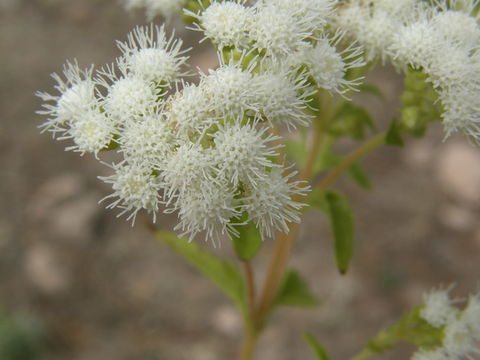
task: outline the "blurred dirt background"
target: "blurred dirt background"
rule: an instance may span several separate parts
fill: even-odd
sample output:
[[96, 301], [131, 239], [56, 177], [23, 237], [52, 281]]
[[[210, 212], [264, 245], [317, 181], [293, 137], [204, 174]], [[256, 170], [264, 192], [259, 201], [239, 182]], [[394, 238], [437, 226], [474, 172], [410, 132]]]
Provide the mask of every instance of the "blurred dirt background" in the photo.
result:
[[[113, 40], [124, 38], [133, 25], [145, 23], [143, 14], [127, 14], [116, 0], [0, 0], [0, 349], [0, 360], [222, 360], [235, 358], [242, 336], [241, 319], [225, 298], [193, 269], [151, 236], [140, 222], [134, 227], [96, 203], [110, 190], [95, 177], [106, 173], [106, 168], [91, 157], [62, 151], [67, 143], [54, 141], [36, 127], [44, 120], [33, 112], [40, 108], [40, 100], [34, 96], [35, 90], [52, 91], [53, 81], [48, 74], [60, 71], [65, 60], [76, 58], [82, 66], [110, 63], [118, 53]], [[456, 284], [452, 293], [459, 298], [479, 289], [480, 225], [477, 220], [480, 210], [480, 150], [457, 137], [444, 142], [441, 126], [433, 125], [426, 138], [410, 140], [405, 148], [383, 148], [364, 159], [363, 163], [371, 174], [374, 188], [367, 192], [346, 179], [334, 185], [349, 195], [356, 213], [356, 246], [352, 270], [345, 276], [339, 276], [334, 266], [328, 225], [323, 215], [315, 211], [308, 212], [291, 263], [303, 273], [324, 304], [316, 310], [283, 309], [274, 315], [270, 326], [259, 343], [256, 359], [269, 360], [314, 359], [301, 336], [306, 331], [313, 333], [332, 354], [333, 359], [349, 359], [378, 329], [395, 321], [402, 312], [419, 303], [424, 292], [435, 287]], [[401, 80], [390, 68], [378, 68], [370, 78], [385, 92], [385, 101], [368, 95], [356, 98], [373, 112], [381, 129], [398, 110], [397, 97], [402, 88]], [[213, 58], [206, 43], [193, 57], [193, 64], [208, 67]], [[255, 265], [262, 274], [272, 244], [267, 242]], [[387, 355], [385, 359], [405, 359], [412, 349], [407, 346]], [[176, 33], [192, 44], [199, 38], [181, 29]], [[159, 226], [169, 228], [176, 218], [161, 216]], [[231, 247], [225, 242], [221, 248], [211, 250], [229, 256]]]

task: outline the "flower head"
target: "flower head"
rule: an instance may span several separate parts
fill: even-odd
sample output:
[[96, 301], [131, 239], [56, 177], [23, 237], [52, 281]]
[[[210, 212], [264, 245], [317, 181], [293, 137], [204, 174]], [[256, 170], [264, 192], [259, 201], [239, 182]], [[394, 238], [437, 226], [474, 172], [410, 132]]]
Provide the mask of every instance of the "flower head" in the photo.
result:
[[224, 183], [212, 181], [201, 181], [201, 182], [187, 189], [179, 196], [177, 204], [179, 209], [178, 214], [180, 220], [175, 229], [180, 231], [182, 236], [187, 236], [192, 240], [198, 233], [205, 232], [205, 237], [214, 241], [226, 235], [230, 235], [236, 233], [232, 219], [240, 215], [238, 202], [235, 191]]
[[188, 11], [186, 13], [197, 19], [197, 26], [195, 30], [199, 30], [204, 32], [205, 37], [210, 39], [221, 48], [231, 46], [239, 48], [247, 46], [250, 41], [248, 34], [250, 29], [253, 13], [252, 9], [243, 5], [242, 2], [230, 1], [213, 1], [212, 4], [199, 14]]
[[168, 197], [171, 198], [179, 194], [183, 194], [191, 189], [196, 189], [201, 188], [200, 184], [202, 184], [206, 181], [212, 181], [214, 170], [212, 160], [209, 149], [204, 149], [200, 144], [192, 143], [186, 143], [179, 146], [174, 153], [172, 153], [162, 167], [157, 170], [161, 171], [163, 180], [167, 191]]
[[284, 68], [277, 68], [255, 76], [254, 81], [257, 88], [257, 94], [258, 110], [261, 116], [273, 124], [278, 123], [283, 123], [293, 128], [297, 125], [307, 125], [312, 116], [305, 111], [308, 107], [308, 97], [312, 95], [315, 91], [309, 87], [306, 77], [302, 74], [298, 74], [296, 71]]
[[257, 95], [255, 84], [252, 75], [249, 70], [243, 70], [235, 63], [230, 65], [223, 65], [213, 71], [209, 71], [208, 75], [204, 75], [201, 80], [200, 86], [204, 91], [208, 104], [209, 109], [213, 116], [221, 117], [230, 116], [240, 116], [249, 110], [256, 110], [255, 102]]
[[236, 187], [241, 182], [254, 187], [259, 180], [265, 180], [268, 176], [267, 171], [274, 167], [280, 166], [272, 162], [270, 158], [276, 155], [275, 150], [279, 146], [267, 146], [272, 142], [279, 139], [279, 137], [271, 135], [264, 136], [268, 129], [267, 127], [257, 131], [255, 125], [248, 124], [244, 125], [237, 123], [236, 124], [223, 126], [213, 135], [214, 147], [212, 151], [213, 160], [216, 165], [217, 176], [222, 177]]
[[43, 92], [37, 92], [37, 95], [44, 101], [43, 110], [39, 110], [37, 113], [48, 117], [47, 121], [40, 126], [44, 129], [54, 133], [64, 131], [70, 122], [74, 122], [79, 119], [84, 117], [86, 113], [98, 106], [95, 94], [95, 84], [92, 78], [93, 66], [83, 70], [80, 69], [76, 61], [72, 63], [68, 61], [64, 66], [63, 71], [64, 79], [55, 73], [51, 75], [57, 83], [55, 87], [59, 94], [53, 95]]
[[250, 36], [255, 42], [254, 46], [259, 50], [265, 52], [268, 56], [282, 57], [305, 46], [305, 40], [313, 36], [308, 19], [295, 17], [286, 9], [277, 8], [273, 2], [259, 1], [255, 5], [255, 11], [250, 32]]
[[[338, 52], [335, 47], [331, 45], [329, 39], [320, 39], [315, 46], [307, 47], [299, 54], [292, 56], [294, 63], [307, 65], [308, 69], [308, 73], [315, 81], [319, 87], [342, 94], [360, 84], [362, 78], [351, 80], [345, 79], [346, 71], [349, 69], [360, 67], [366, 64], [361, 56], [362, 52], [362, 48], [353, 44], [341, 52]], [[341, 35], [338, 36], [332, 40], [333, 44], [341, 39]]]
[[161, 167], [173, 150], [176, 143], [175, 136], [163, 117], [161, 113], [155, 112], [143, 117], [140, 121], [134, 122], [127, 122], [118, 141], [120, 145], [120, 150], [124, 155], [125, 159], [130, 163], [140, 164], [144, 163], [148, 164], [153, 168]]
[[172, 36], [168, 39], [163, 26], [150, 26], [136, 27], [128, 36], [127, 42], [116, 42], [122, 52], [123, 56], [120, 61], [120, 66], [124, 67], [124, 72], [143, 79], [147, 82], [153, 82], [158, 85], [164, 86], [171, 82], [176, 81], [181, 76], [185, 75], [181, 69], [188, 57], [182, 55], [187, 51], [181, 50], [182, 44], [182, 40], [175, 40]]
[[294, 172], [284, 176], [282, 174], [283, 169], [277, 168], [273, 168], [266, 178], [258, 181], [254, 186], [250, 186], [245, 189], [245, 196], [242, 200], [244, 206], [244, 210], [249, 214], [249, 219], [255, 223], [261, 232], [263, 238], [271, 238], [275, 231], [289, 232], [288, 223], [295, 222], [300, 222], [300, 215], [299, 211], [305, 204], [297, 201], [293, 197], [304, 196], [308, 190], [301, 181], [290, 181], [295, 174]]
[[130, 121], [136, 121], [156, 105], [159, 98], [158, 89], [152, 84], [137, 76], [116, 77], [111, 71], [108, 76], [99, 81], [107, 89], [107, 93], [102, 100], [102, 104], [105, 111], [112, 121], [120, 126]]
[[66, 150], [71, 150], [79, 152], [83, 155], [86, 152], [94, 153], [96, 157], [99, 151], [107, 147], [113, 139], [117, 130], [112, 122], [103, 114], [98, 110], [91, 110], [85, 113], [82, 118], [80, 118], [76, 121], [71, 123], [65, 135], [58, 139], [61, 140], [72, 138], [75, 144], [76, 145], [66, 147]]
[[152, 173], [151, 169], [140, 166], [123, 163], [111, 165], [115, 173], [107, 177], [98, 177], [103, 181], [112, 185], [114, 192], [101, 200], [101, 202], [111, 198], [116, 199], [108, 205], [107, 208], [113, 208], [117, 207], [123, 210], [118, 216], [120, 216], [126, 213], [130, 213], [126, 220], [133, 220], [132, 225], [139, 210], [144, 209], [153, 214], [153, 219], [155, 222], [158, 205], [162, 203], [160, 195], [161, 186], [158, 176]]
[[450, 300], [448, 290], [435, 290], [424, 295], [424, 306], [419, 315], [431, 325], [435, 327], [440, 327], [445, 325], [454, 319], [457, 314], [456, 308], [452, 306], [452, 301]]

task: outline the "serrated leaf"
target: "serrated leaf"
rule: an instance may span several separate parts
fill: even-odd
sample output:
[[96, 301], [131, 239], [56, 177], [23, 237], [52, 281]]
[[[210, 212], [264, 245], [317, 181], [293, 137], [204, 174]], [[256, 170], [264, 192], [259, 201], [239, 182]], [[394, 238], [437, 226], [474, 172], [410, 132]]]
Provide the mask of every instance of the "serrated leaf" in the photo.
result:
[[330, 360], [330, 358], [327, 352], [323, 346], [316, 340], [312, 334], [308, 333], [305, 334], [305, 339], [312, 349], [315, 355], [317, 360]]
[[404, 142], [401, 136], [401, 133], [399, 123], [396, 121], [392, 121], [392, 122], [386, 135], [385, 142], [387, 145], [396, 146], [403, 146]]
[[319, 305], [319, 300], [309, 289], [305, 282], [297, 271], [289, 269], [286, 274], [282, 284], [277, 294], [275, 302], [276, 305], [296, 306], [303, 307], [314, 307]]
[[343, 195], [332, 191], [327, 191], [325, 197], [328, 204], [329, 215], [334, 239], [334, 247], [337, 266], [341, 274], [346, 274], [353, 252], [353, 239], [354, 221], [353, 214], [348, 201]]
[[364, 170], [358, 163], [353, 163], [348, 169], [348, 173], [353, 180], [360, 186], [366, 189], [371, 189], [372, 185], [370, 179], [367, 174]]
[[244, 312], [246, 307], [244, 300], [245, 291], [243, 278], [240, 272], [234, 264], [219, 257], [182, 238], [178, 238], [174, 233], [167, 231], [156, 231], [155, 236], [161, 240], [180, 255], [188, 262], [213, 282], [220, 289]]
[[[253, 222], [247, 222], [246, 224], [237, 226], [236, 229], [238, 232], [238, 236], [233, 235], [232, 237], [234, 249], [239, 259], [246, 261], [250, 260], [256, 256], [261, 247], [263, 243], [260, 231]], [[240, 223], [248, 221], [248, 213], [244, 212], [239, 220]]]

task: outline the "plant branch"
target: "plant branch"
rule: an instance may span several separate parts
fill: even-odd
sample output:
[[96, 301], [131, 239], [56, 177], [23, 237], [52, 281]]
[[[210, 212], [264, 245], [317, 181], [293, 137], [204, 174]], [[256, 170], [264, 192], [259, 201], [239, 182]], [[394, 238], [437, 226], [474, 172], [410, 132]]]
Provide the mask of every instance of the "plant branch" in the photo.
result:
[[330, 186], [348, 167], [352, 165], [363, 156], [385, 143], [386, 133], [382, 133], [372, 138], [361, 146], [353, 151], [343, 159], [343, 161], [336, 167], [326, 176], [323, 179], [315, 188], [317, 189], [324, 190]]
[[255, 318], [255, 289], [254, 274], [252, 266], [250, 261], [242, 261], [243, 266], [245, 275], [245, 279], [247, 287], [247, 302], [249, 310], [249, 314], [251, 318]]
[[276, 295], [286, 268], [290, 252], [295, 238], [298, 233], [299, 228], [299, 224], [291, 224], [289, 234], [279, 233], [275, 242], [275, 247], [269, 265], [266, 278], [264, 282], [263, 291], [260, 298], [256, 316], [257, 326], [261, 328], [267, 316]]
[[257, 339], [257, 333], [255, 332], [247, 331], [247, 332], [240, 351], [239, 360], [252, 360], [255, 346]]
[[306, 180], [310, 178], [313, 170], [314, 165], [318, 155], [318, 151], [320, 147], [324, 133], [321, 128], [317, 125], [313, 140], [308, 156], [304, 169], [300, 172], [299, 178], [302, 180]]

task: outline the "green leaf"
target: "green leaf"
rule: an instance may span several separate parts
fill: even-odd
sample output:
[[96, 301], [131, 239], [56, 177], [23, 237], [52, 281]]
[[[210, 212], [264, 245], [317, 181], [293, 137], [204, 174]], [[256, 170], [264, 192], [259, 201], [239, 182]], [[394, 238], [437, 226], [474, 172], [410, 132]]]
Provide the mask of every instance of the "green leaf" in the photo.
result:
[[365, 127], [371, 130], [375, 129], [374, 123], [370, 115], [366, 109], [357, 105], [353, 104], [349, 102], [344, 102], [338, 110], [336, 114], [337, 123], [337, 127], [336, 131], [340, 134], [344, 133], [349, 135], [355, 139], [360, 140], [364, 138], [365, 134]]
[[360, 186], [366, 189], [371, 189], [372, 185], [370, 180], [367, 174], [364, 170], [358, 163], [353, 163], [348, 169], [348, 173], [353, 180]]
[[410, 342], [419, 347], [427, 349], [432, 349], [442, 345], [444, 334], [444, 327], [436, 328], [432, 326], [419, 315], [423, 307], [418, 306], [402, 315], [399, 321], [393, 325], [377, 333], [374, 338], [368, 341], [367, 348], [371, 353], [380, 354], [392, 349], [397, 344], [402, 341]]
[[197, 245], [189, 242], [185, 239], [179, 238], [171, 232], [167, 231], [156, 231], [155, 236], [161, 240], [180, 255], [188, 262], [195, 267], [208, 278], [230, 298], [241, 310], [245, 312], [246, 307], [244, 302], [245, 294], [244, 282], [241, 273], [234, 264], [219, 257], [201, 248]]
[[283, 282], [276, 297], [275, 304], [278, 305], [297, 306], [302, 307], [314, 307], [319, 305], [319, 301], [317, 297], [309, 290], [305, 282], [297, 271], [293, 270], [289, 270], [286, 274]]
[[404, 142], [401, 136], [401, 134], [400, 127], [398, 122], [394, 120], [391, 124], [389, 130], [388, 130], [386, 135], [385, 142], [387, 145], [396, 146], [403, 146]]
[[327, 352], [323, 346], [316, 340], [312, 334], [308, 333], [305, 334], [305, 339], [312, 349], [315, 355], [317, 360], [330, 360], [330, 358]]
[[[241, 260], [246, 261], [250, 260], [256, 256], [261, 247], [263, 243], [261, 235], [259, 230], [253, 222], [247, 222], [246, 224], [237, 226], [236, 228], [240, 236], [232, 236], [233, 241], [234, 249], [237, 255]], [[240, 223], [248, 221], [248, 213], [244, 212], [238, 221]]]
[[351, 259], [353, 251], [353, 233], [354, 223], [353, 214], [347, 199], [342, 195], [332, 191], [328, 191], [325, 196], [328, 206], [334, 241], [334, 247], [337, 266], [341, 274], [345, 274], [348, 269], [349, 263]]

